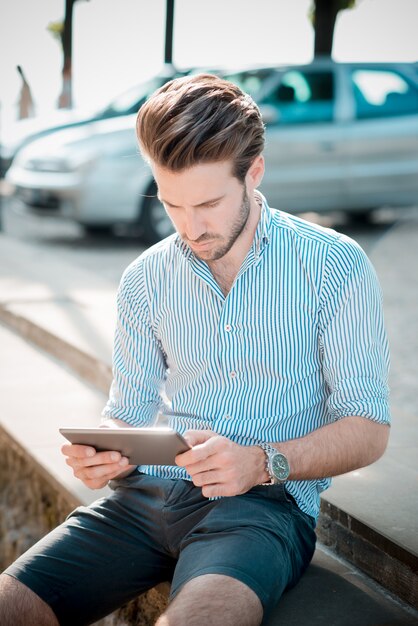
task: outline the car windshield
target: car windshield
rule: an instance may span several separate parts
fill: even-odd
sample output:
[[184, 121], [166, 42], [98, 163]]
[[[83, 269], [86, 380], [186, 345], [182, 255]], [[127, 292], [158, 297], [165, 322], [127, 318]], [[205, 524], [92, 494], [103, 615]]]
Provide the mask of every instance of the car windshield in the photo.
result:
[[147, 97], [154, 91], [161, 86], [163, 80], [159, 77], [153, 77], [153, 78], [129, 89], [118, 96], [108, 104], [105, 108], [100, 110], [98, 114], [105, 117], [116, 115], [125, 114], [136, 113]]

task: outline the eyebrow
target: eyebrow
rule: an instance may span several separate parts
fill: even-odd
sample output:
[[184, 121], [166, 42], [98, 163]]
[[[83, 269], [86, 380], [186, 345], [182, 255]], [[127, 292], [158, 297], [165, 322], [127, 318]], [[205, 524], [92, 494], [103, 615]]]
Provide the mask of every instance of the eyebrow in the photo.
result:
[[[225, 194], [215, 198], [204, 201], [204, 202], [193, 205], [193, 208], [198, 208], [213, 204], [219, 201], [225, 197]], [[158, 199], [163, 203], [168, 205], [173, 208], [180, 208], [179, 206], [174, 204], [167, 200], [165, 200], [158, 195]]]

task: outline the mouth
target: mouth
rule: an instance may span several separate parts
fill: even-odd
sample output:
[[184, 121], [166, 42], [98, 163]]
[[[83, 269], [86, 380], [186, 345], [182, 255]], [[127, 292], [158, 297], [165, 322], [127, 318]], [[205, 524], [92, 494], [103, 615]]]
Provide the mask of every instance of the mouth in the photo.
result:
[[189, 240], [188, 245], [195, 251], [202, 251], [208, 248], [213, 245], [213, 240], [207, 240], [200, 243], [194, 242], [190, 242]]

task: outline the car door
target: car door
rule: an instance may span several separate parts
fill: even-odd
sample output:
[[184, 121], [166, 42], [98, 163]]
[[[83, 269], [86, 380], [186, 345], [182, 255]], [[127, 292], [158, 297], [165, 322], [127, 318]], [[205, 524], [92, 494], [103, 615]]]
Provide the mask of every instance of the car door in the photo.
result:
[[367, 209], [387, 205], [410, 205], [418, 202], [418, 84], [400, 67], [379, 65], [377, 66], [357, 65], [347, 66], [347, 78], [353, 102], [353, 120], [346, 125], [345, 134], [347, 161], [347, 169], [346, 178], [350, 207], [354, 209]]
[[299, 211], [321, 211], [342, 208], [345, 204], [343, 179], [344, 169], [340, 122], [341, 109], [338, 66], [330, 63], [324, 66], [318, 65], [288, 68], [278, 73], [276, 83], [270, 85], [269, 90], [259, 102], [266, 125], [266, 145], [265, 150], [266, 172], [260, 189], [267, 197], [271, 206], [290, 212]]

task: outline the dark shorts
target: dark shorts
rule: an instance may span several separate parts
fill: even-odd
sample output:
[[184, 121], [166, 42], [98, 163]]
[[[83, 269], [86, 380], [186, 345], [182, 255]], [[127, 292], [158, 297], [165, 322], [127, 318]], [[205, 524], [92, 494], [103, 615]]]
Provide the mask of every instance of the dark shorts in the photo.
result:
[[59, 526], [16, 561], [6, 572], [29, 587], [51, 606], [61, 624], [78, 625], [91, 623], [110, 613], [121, 605], [162, 581], [171, 581], [171, 597], [175, 595], [188, 580], [207, 573], [223, 574], [242, 581], [259, 596], [266, 614], [275, 606], [284, 590], [297, 582], [311, 560], [315, 547], [314, 521], [309, 516], [301, 512], [282, 486], [259, 486], [240, 496], [208, 501], [190, 481], [161, 479], [136, 473], [111, 483], [113, 493], [87, 507], [79, 507]]

